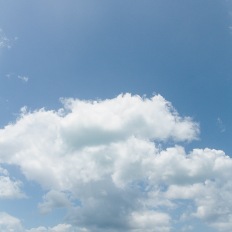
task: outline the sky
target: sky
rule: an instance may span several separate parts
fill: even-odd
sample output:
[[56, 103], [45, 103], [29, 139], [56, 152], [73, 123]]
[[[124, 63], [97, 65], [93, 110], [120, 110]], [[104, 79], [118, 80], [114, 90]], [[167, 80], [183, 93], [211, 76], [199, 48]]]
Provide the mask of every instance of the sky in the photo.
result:
[[97, 0], [42, 0], [38, 1], [20, 0], [0, 0], [0, 230], [4, 232], [196, 232], [230, 232], [232, 227], [232, 150], [231, 146], [232, 130], [232, 107], [232, 0]]

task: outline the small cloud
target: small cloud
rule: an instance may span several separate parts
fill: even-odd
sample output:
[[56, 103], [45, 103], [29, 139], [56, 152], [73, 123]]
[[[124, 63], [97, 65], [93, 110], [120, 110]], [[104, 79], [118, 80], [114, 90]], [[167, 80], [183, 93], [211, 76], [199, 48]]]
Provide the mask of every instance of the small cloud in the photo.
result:
[[30, 79], [26, 76], [20, 76], [19, 74], [18, 79], [19, 79], [24, 82], [28, 82], [29, 80]]
[[[4, 104], [9, 102], [9, 99], [7, 99], [0, 97], [0, 104]], [[0, 168], [0, 170], [1, 170], [1, 169]]]
[[28, 82], [29, 81], [29, 77], [25, 75], [17, 75], [14, 73], [9, 73], [4, 76], [9, 80], [18, 79], [23, 82]]
[[9, 173], [7, 170], [1, 167], [0, 168], [0, 199], [5, 199], [20, 198], [24, 198], [25, 196], [25, 195], [21, 190], [22, 182], [18, 180], [12, 180], [14, 179], [10, 178]]
[[71, 204], [65, 193], [56, 191], [54, 190], [52, 190], [46, 194], [43, 198], [43, 202], [39, 204], [39, 208], [41, 213], [45, 214], [51, 212], [53, 209], [58, 208], [67, 207], [71, 205]]
[[219, 116], [217, 119], [217, 124], [219, 129], [221, 133], [225, 132], [226, 130], [225, 126], [221, 118]]
[[6, 48], [10, 49], [14, 43], [18, 40], [18, 37], [14, 37], [13, 39], [8, 38], [5, 34], [3, 30], [0, 28], [0, 48]]
[[5, 176], [9, 175], [8, 171], [5, 169], [1, 167], [0, 168], [0, 174], [4, 175]]
[[9, 46], [9, 40], [4, 33], [2, 29], [0, 29], [0, 48], [7, 47]]
[[9, 80], [13, 78], [12, 77], [16, 74], [12, 73], [8, 73], [4, 76]]

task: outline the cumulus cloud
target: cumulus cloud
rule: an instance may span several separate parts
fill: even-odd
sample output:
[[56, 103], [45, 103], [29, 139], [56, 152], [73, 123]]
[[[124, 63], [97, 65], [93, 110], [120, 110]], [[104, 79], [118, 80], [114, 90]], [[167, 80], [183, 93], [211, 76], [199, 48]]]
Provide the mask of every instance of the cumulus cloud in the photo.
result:
[[20, 219], [17, 218], [4, 212], [0, 212], [0, 228], [1, 232], [44, 232], [89, 232], [88, 230], [81, 228], [75, 228], [68, 224], [59, 224], [53, 227], [45, 227], [41, 226], [36, 228], [26, 229], [23, 227], [21, 222]]
[[23, 228], [19, 219], [12, 216], [4, 212], [0, 212], [0, 230], [3, 232], [8, 232], [13, 231], [20, 232], [24, 232]]
[[131, 226], [135, 232], [138, 231], [138, 232], [142, 231], [153, 232], [154, 230], [157, 232], [166, 232], [170, 231], [170, 223], [169, 225], [170, 217], [166, 214], [162, 213], [158, 213], [154, 211], [149, 211], [151, 212], [144, 211], [146, 212], [138, 212], [132, 213], [131, 218], [131, 222], [130, 220]]
[[[101, 231], [150, 232], [157, 231], [170, 232], [174, 222], [172, 215], [175, 214], [175, 220], [189, 220], [197, 218], [220, 231], [228, 232], [231, 225], [232, 211], [232, 199], [230, 194], [232, 186], [232, 159], [222, 151], [211, 149], [196, 149], [187, 153], [182, 146], [177, 145], [163, 149], [158, 144], [188, 142], [198, 138], [199, 130], [198, 124], [189, 117], [181, 117], [169, 102], [159, 95], [149, 98], [143, 98], [126, 94], [112, 99], [93, 101], [86, 101], [75, 99], [63, 99], [63, 108], [56, 111], [42, 109], [30, 112], [24, 107], [17, 121], [4, 127], [0, 132], [0, 163], [19, 166], [22, 172], [28, 180], [33, 180], [40, 184], [47, 192], [42, 201], [38, 206], [42, 213], [48, 213], [57, 208], [62, 207], [67, 209], [67, 223], [56, 228], [64, 228], [71, 231], [86, 231], [97, 232]], [[60, 231], [49, 228], [40, 227], [29, 231]], [[183, 208], [183, 201], [186, 208], [183, 213], [179, 208]]]
[[1, 167], [0, 168], [0, 199], [20, 198], [26, 197], [25, 196], [21, 190], [22, 182], [18, 180], [13, 180], [11, 179], [7, 170]]
[[81, 230], [77, 230], [74, 228], [72, 228], [72, 226], [68, 224], [59, 224], [59, 225], [52, 227], [42, 227], [34, 228], [24, 231], [26, 232], [82, 232], [82, 231], [85, 232], [83, 230], [81, 231]]
[[4, 212], [0, 212], [0, 228], [1, 232], [91, 232], [84, 228], [73, 227], [72, 225], [68, 224], [59, 224], [55, 226], [51, 227], [46, 227], [42, 226], [35, 228], [27, 229], [23, 227], [21, 222], [20, 219], [17, 218]]
[[40, 211], [43, 213], [47, 213], [51, 211], [56, 208], [69, 207], [71, 204], [67, 197], [64, 193], [53, 190], [50, 190], [43, 198], [43, 202], [39, 204]]

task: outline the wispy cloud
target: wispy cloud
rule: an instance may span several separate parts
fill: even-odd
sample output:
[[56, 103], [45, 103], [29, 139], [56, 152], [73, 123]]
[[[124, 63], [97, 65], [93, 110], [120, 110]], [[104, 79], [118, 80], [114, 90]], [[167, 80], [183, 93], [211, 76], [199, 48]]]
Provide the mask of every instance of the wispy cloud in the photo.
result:
[[17, 79], [21, 81], [22, 82], [27, 83], [29, 81], [29, 77], [25, 75], [17, 75], [14, 73], [9, 73], [5, 75], [8, 80], [17, 80]]
[[29, 77], [25, 76], [20, 76], [19, 74], [18, 79], [19, 79], [24, 82], [28, 82], [29, 81]]
[[7, 37], [3, 30], [0, 28], [0, 48], [6, 48], [10, 49], [13, 45], [18, 39], [18, 37], [11, 38], [13, 39]]
[[0, 48], [6, 47], [8, 48], [12, 47], [10, 45], [10, 40], [7, 38], [2, 29], [0, 29]]
[[220, 131], [222, 133], [226, 131], [226, 128], [221, 118], [219, 116], [217, 119], [217, 124]]

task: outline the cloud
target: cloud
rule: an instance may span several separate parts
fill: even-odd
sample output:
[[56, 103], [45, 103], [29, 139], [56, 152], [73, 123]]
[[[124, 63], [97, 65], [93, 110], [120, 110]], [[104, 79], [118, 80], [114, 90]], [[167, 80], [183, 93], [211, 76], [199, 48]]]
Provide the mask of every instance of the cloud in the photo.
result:
[[24, 75], [17, 75], [14, 73], [8, 73], [5, 75], [8, 80], [17, 80], [17, 79], [23, 82], [27, 83], [29, 81], [29, 77]]
[[10, 39], [5, 35], [4, 31], [0, 28], [0, 49], [2, 48], [6, 48], [10, 49], [13, 45], [15, 42], [16, 41], [19, 39], [16, 37], [14, 39]]
[[24, 231], [27, 232], [84, 232], [84, 230], [77, 230], [70, 225], [66, 224], [59, 224], [59, 225], [52, 227], [42, 227], [34, 228]]
[[[222, 151], [211, 149], [194, 149], [187, 153], [184, 148], [177, 144], [191, 141], [198, 138], [199, 130], [198, 124], [189, 117], [181, 117], [169, 102], [159, 95], [149, 98], [143, 98], [127, 94], [111, 99], [92, 101], [87, 101], [75, 99], [62, 99], [63, 107], [56, 111], [42, 109], [30, 112], [26, 108], [22, 108], [21, 114], [15, 123], [9, 124], [0, 130], [0, 163], [19, 166], [21, 171], [28, 180], [37, 181], [47, 192], [38, 206], [41, 213], [50, 213], [57, 208], [61, 207], [67, 209], [66, 219], [71, 231], [112, 232], [119, 231], [132, 232], [171, 231], [174, 221], [192, 220], [196, 218], [220, 231], [229, 232], [231, 227], [232, 209], [232, 200], [231, 196], [232, 186], [232, 159]], [[168, 145], [170, 141], [176, 145], [163, 149], [160, 143]], [[52, 230], [43, 226], [34, 230], [41, 231]]]
[[24, 198], [25, 197], [25, 193], [24, 195], [21, 190], [22, 182], [18, 180], [12, 180], [9, 176], [9, 174], [7, 170], [0, 167], [0, 199], [20, 198]]
[[166, 214], [162, 213], [158, 213], [154, 211], [149, 211], [151, 212], [144, 211], [146, 212], [138, 212], [132, 213], [131, 218], [131, 222], [130, 220], [131, 226], [135, 232], [137, 231], [140, 232], [145, 231], [150, 232], [154, 231], [154, 227], [156, 232], [166, 232], [170, 231], [170, 223], [169, 225], [170, 217]]
[[23, 228], [21, 221], [17, 218], [4, 212], [0, 212], [0, 230], [3, 232], [8, 232], [12, 231], [17, 232], [89, 232], [88, 230], [81, 228], [75, 228], [68, 224], [59, 224], [53, 227], [42, 227], [42, 226], [35, 228], [27, 229]]
[[220, 131], [222, 133], [226, 131], [226, 128], [221, 118], [218, 117], [217, 120], [217, 124]]
[[25, 76], [20, 76], [19, 74], [18, 79], [19, 79], [24, 82], [28, 82], [29, 81], [29, 77]]
[[5, 47], [10, 48], [11, 47], [10, 44], [10, 40], [7, 38], [2, 29], [0, 29], [0, 48], [4, 48]]
[[65, 193], [54, 191], [56, 190], [50, 190], [43, 198], [43, 202], [39, 204], [39, 208], [42, 213], [46, 213], [50, 212], [54, 209], [56, 208], [69, 207], [71, 204], [67, 197], [66, 197]]
[[21, 224], [20, 220], [4, 212], [0, 212], [0, 230], [3, 232], [15, 231], [16, 232], [24, 232], [23, 228]]

